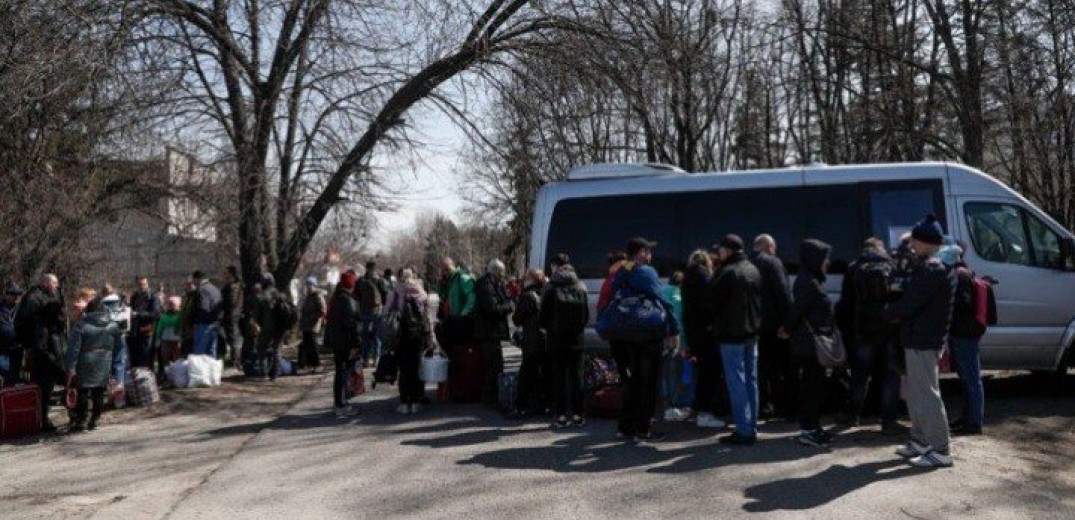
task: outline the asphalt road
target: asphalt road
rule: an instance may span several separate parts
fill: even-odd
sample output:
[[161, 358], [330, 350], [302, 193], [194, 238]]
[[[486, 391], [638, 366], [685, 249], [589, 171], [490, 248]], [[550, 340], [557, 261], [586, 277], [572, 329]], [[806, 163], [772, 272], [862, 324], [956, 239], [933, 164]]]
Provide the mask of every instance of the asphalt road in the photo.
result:
[[1029, 389], [1023, 376], [991, 380], [989, 435], [954, 442], [955, 468], [928, 472], [910, 468], [893, 455], [894, 443], [867, 428], [844, 433], [830, 452], [794, 444], [791, 425], [764, 425], [761, 441], [755, 447], [729, 448], [716, 444], [717, 432], [683, 424], [667, 425], [671, 438], [649, 446], [614, 441], [612, 421], [594, 420], [578, 431], [552, 432], [544, 422], [514, 422], [478, 405], [434, 405], [418, 416], [396, 415], [393, 387], [380, 387], [360, 399], [362, 415], [340, 420], [329, 414], [331, 377], [288, 378], [287, 386], [258, 386], [243, 398], [258, 410], [247, 413], [210, 413], [194, 410], [136, 418], [84, 435], [0, 447], [0, 518], [278, 518], [583, 519], [771, 517], [778, 518], [1075, 518], [1075, 457], [1075, 396], [1051, 400]]

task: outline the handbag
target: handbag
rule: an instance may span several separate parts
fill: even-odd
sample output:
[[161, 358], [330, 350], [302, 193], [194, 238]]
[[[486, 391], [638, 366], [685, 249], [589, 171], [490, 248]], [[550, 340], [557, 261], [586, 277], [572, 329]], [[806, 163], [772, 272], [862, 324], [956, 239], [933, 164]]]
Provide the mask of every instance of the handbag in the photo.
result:
[[351, 365], [352, 367], [350, 376], [347, 383], [347, 397], [349, 398], [361, 395], [366, 393], [364, 373], [361, 360], [355, 360]]
[[667, 336], [668, 324], [668, 313], [660, 303], [652, 298], [639, 294], [627, 296], [623, 295], [623, 287], [631, 287], [629, 283], [618, 288], [612, 300], [599, 314], [594, 328], [605, 341], [619, 341], [637, 343], [657, 341], [663, 340]]
[[837, 327], [830, 327], [830, 331], [826, 333], [821, 332], [813, 328], [808, 322], [804, 322], [813, 342], [818, 362], [822, 367], [827, 369], [840, 367], [845, 365], [847, 361], [847, 353], [842, 339], [842, 335]]

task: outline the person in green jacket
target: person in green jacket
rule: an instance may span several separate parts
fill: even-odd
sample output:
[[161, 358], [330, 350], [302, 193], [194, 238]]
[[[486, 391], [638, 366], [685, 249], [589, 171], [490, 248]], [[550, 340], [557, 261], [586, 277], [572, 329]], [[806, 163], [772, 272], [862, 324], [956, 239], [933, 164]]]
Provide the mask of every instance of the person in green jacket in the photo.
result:
[[[85, 430], [95, 430], [103, 409], [105, 394], [110, 377], [115, 379], [122, 386], [124, 379], [123, 368], [126, 362], [126, 346], [123, 331], [110, 317], [108, 310], [103, 306], [100, 299], [94, 299], [86, 308], [82, 318], [70, 332], [66, 357], [68, 385], [77, 389], [76, 409], [69, 432], [73, 433]], [[87, 425], [88, 400], [93, 402], [93, 408]]]
[[446, 256], [441, 263], [441, 276], [438, 286], [438, 293], [440, 300], [438, 315], [441, 325], [439, 341], [442, 347], [449, 356], [456, 345], [464, 344], [473, 340], [474, 332], [474, 321], [473, 316], [476, 304], [474, 279], [465, 269], [456, 266], [454, 260]]
[[182, 351], [182, 315], [180, 311], [182, 304], [182, 299], [178, 296], [170, 296], [165, 303], [165, 311], [159, 317], [155, 326], [152, 345], [158, 356], [158, 365], [157, 376], [159, 381], [164, 381], [165, 366], [181, 358]]
[[[681, 338], [679, 347], [666, 350], [662, 360], [662, 381], [661, 386], [664, 408], [664, 420], [669, 421], [684, 421], [692, 414], [689, 405], [693, 400], [693, 366], [688, 366], [691, 362], [684, 353], [689, 352], [686, 341]], [[672, 316], [682, 329], [683, 325], [683, 301], [681, 289], [685, 273], [677, 272], [673, 273], [664, 289], [665, 298], [670, 302]]]

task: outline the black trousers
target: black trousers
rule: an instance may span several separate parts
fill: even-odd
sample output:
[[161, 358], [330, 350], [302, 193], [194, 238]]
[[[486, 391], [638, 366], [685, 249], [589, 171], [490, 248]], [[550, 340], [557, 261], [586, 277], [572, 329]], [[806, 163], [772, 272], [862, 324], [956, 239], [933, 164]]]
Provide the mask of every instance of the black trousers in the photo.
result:
[[40, 388], [41, 393], [40, 406], [41, 416], [43, 425], [51, 424], [49, 420], [49, 412], [51, 405], [51, 398], [56, 386], [63, 385], [66, 377], [65, 373], [58, 367], [46, 353], [40, 350], [30, 350], [31, 364], [31, 381]]
[[627, 343], [614, 341], [610, 343], [610, 353], [616, 365], [617, 372], [620, 378], [621, 384], [626, 385], [629, 377], [628, 371], [630, 362], [629, 351], [631, 345]]
[[320, 361], [318, 353], [317, 334], [313, 331], [304, 330], [302, 333], [302, 340], [299, 346], [298, 351], [297, 368], [314, 368], [320, 366]]
[[503, 348], [500, 339], [487, 339], [482, 341], [481, 346], [483, 358], [484, 381], [483, 388], [483, 401], [486, 405], [495, 406], [498, 401], [499, 375], [503, 372], [504, 368]]
[[333, 387], [334, 406], [338, 408], [346, 406], [346, 386], [350, 375], [350, 371], [353, 365], [350, 362], [350, 354], [349, 350], [336, 350], [333, 352], [335, 371]]
[[265, 371], [265, 375], [271, 379], [275, 379], [279, 371], [279, 349], [282, 339], [259, 337], [257, 348], [259, 366], [263, 367]]
[[545, 353], [524, 353], [519, 372], [516, 409], [531, 412], [541, 412], [550, 404], [552, 394], [547, 391], [555, 387], [546, 380], [552, 377], [551, 363], [546, 363]]
[[246, 338], [242, 332], [242, 328], [238, 319], [231, 320], [222, 320], [220, 327], [220, 334], [218, 338], [218, 352], [222, 359], [229, 360], [234, 367], [241, 367], [242, 357], [242, 349]]
[[131, 368], [141, 367], [148, 368], [153, 372], [155, 363], [157, 357], [153, 351], [152, 346], [152, 337], [135, 332], [130, 333], [130, 343], [128, 344], [129, 364]]
[[401, 404], [418, 404], [424, 395], [425, 389], [424, 384], [420, 378], [420, 371], [421, 355], [425, 342], [420, 339], [415, 340], [408, 338], [400, 341], [396, 348], [396, 360], [399, 372], [398, 387]]
[[814, 360], [808, 359], [800, 359], [798, 368], [799, 421], [801, 429], [808, 431], [819, 430], [825, 396], [826, 378], [826, 370]]
[[759, 351], [759, 398], [761, 410], [766, 410], [771, 408], [776, 415], [785, 418], [795, 418], [798, 405], [797, 391], [798, 379], [795, 368], [791, 359], [789, 342], [778, 337], [775, 331], [765, 333], [760, 336], [758, 345]]
[[692, 336], [688, 341], [691, 355], [696, 359], [696, 392], [692, 409], [698, 413], [711, 413], [719, 416], [728, 412], [726, 389], [723, 382], [722, 361], [715, 339], [708, 335]]
[[627, 361], [624, 407], [618, 424], [619, 432], [630, 435], [644, 435], [650, 431], [651, 419], [655, 414], [657, 403], [658, 381], [660, 372], [662, 346], [660, 342], [649, 342], [647, 343], [624, 343], [624, 355]]
[[90, 388], [78, 388], [77, 393], [76, 406], [73, 419], [74, 423], [81, 424], [85, 424], [87, 420], [87, 414], [89, 405], [89, 401], [92, 401], [93, 408], [89, 415], [89, 423], [96, 424], [103, 411], [106, 389], [105, 387], [92, 387]]
[[570, 417], [583, 414], [583, 396], [581, 386], [580, 364], [582, 355], [580, 351], [569, 347], [557, 350], [553, 353], [554, 379], [554, 388], [555, 394], [553, 410], [555, 415]]

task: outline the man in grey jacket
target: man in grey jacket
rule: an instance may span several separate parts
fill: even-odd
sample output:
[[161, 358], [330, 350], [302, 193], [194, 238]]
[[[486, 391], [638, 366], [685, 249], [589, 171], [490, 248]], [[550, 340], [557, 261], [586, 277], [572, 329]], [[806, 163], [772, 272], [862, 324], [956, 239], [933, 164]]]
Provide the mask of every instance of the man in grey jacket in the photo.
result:
[[913, 228], [912, 245], [915, 255], [913, 269], [902, 296], [898, 301], [883, 308], [882, 317], [899, 324], [899, 342], [905, 350], [906, 368], [905, 392], [908, 409], [912, 422], [911, 439], [897, 450], [897, 454], [909, 460], [912, 465], [923, 468], [951, 467], [953, 463], [949, 450], [950, 441], [946, 411], [940, 393], [938, 377], [938, 359], [947, 342], [952, 314], [956, 275], [935, 257], [943, 242], [943, 228], [932, 213]]
[[223, 299], [220, 291], [215, 285], [211, 283], [202, 271], [195, 271], [191, 277], [196, 288], [194, 301], [190, 311], [190, 319], [194, 326], [194, 340], [193, 353], [207, 355], [217, 358], [217, 346], [220, 330], [220, 322], [223, 311]]

